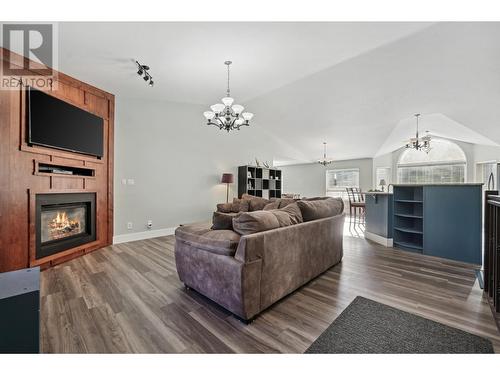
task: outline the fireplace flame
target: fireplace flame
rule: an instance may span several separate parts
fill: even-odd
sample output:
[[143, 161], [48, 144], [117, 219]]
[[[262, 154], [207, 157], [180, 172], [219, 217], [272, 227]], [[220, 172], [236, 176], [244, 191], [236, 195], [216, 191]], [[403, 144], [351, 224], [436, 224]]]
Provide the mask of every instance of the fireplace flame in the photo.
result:
[[77, 220], [71, 220], [68, 216], [66, 212], [62, 211], [61, 212], [57, 212], [56, 216], [49, 224], [51, 236], [56, 239], [62, 237], [67, 236], [69, 233], [78, 232], [80, 227], [80, 222]]

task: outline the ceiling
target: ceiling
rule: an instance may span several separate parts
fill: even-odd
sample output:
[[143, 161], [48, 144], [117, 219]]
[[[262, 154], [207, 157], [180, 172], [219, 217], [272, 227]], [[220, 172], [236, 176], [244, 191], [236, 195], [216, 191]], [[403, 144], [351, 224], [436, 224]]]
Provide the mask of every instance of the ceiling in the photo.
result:
[[[219, 101], [226, 93], [226, 71], [225, 60], [233, 60], [231, 79], [232, 94], [238, 104], [376, 48], [426, 28], [430, 23], [272, 23], [245, 22], [237, 23], [212, 22], [174, 23], [107, 22], [103, 23], [59, 23], [59, 69], [63, 72], [100, 87], [116, 95], [208, 105]], [[155, 82], [154, 90], [150, 88], [137, 78], [135, 59], [150, 66]]]
[[[276, 143], [275, 161], [282, 164], [310, 162], [322, 156], [322, 141], [328, 141], [329, 156], [338, 159], [372, 157], [397, 149], [414, 130], [413, 113], [422, 113], [421, 120], [437, 135], [472, 143], [487, 144], [500, 144], [500, 47], [500, 23], [260, 23], [59, 23], [59, 70], [120, 96], [208, 105], [215, 103], [225, 94], [226, 79], [225, 60], [233, 60], [231, 80], [232, 97], [255, 115], [252, 127], [244, 131], [262, 132]], [[137, 77], [134, 63], [135, 59], [150, 66], [155, 82], [155, 88], [149, 87]]]

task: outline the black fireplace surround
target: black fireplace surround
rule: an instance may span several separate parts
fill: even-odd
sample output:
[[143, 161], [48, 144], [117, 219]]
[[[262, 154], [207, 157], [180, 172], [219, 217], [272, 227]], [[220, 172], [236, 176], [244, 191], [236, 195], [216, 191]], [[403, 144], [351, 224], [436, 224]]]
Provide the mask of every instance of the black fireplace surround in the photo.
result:
[[[36, 216], [35, 220], [36, 234], [36, 259], [39, 259], [96, 240], [96, 210], [95, 206], [96, 198], [96, 193], [56, 193], [52, 194], [36, 194]], [[72, 215], [79, 220], [73, 220]], [[48, 235], [49, 231], [53, 236]]]

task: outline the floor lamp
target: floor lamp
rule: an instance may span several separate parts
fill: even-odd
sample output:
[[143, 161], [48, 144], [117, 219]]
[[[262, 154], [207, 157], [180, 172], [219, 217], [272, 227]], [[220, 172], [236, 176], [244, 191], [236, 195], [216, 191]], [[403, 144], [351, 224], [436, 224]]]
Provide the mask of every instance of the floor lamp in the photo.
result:
[[225, 183], [227, 192], [226, 193], [226, 203], [228, 203], [229, 193], [229, 184], [231, 184], [234, 182], [234, 178], [233, 174], [229, 173], [224, 173], [222, 176], [221, 183]]

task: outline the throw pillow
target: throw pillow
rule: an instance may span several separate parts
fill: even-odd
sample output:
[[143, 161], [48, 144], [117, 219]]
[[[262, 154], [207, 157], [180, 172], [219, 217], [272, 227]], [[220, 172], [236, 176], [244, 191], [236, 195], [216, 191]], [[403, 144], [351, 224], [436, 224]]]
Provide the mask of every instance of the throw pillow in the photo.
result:
[[232, 222], [234, 231], [242, 235], [246, 235], [269, 230], [278, 228], [280, 224], [278, 220], [274, 214], [270, 211], [257, 211], [253, 212], [244, 212], [240, 214], [233, 218]]
[[238, 214], [234, 213], [230, 213], [214, 212], [213, 215], [212, 221], [213, 225], [212, 225], [211, 229], [216, 230], [221, 230], [226, 229], [233, 230], [232, 219]]
[[294, 203], [288, 204], [283, 208], [280, 208], [278, 211], [288, 214], [290, 218], [291, 225], [298, 224], [303, 222], [303, 219], [301, 211], [297, 203], [293, 202]]
[[283, 198], [278, 200], [280, 201], [279, 207], [280, 209], [285, 207], [296, 202], [296, 200], [291, 198]]
[[217, 212], [228, 213], [232, 212], [232, 208], [233, 204], [231, 203], [219, 203], [221, 204], [217, 204]]
[[249, 201], [247, 200], [234, 198], [233, 201], [232, 205], [231, 212], [236, 213], [241, 212], [245, 212], [249, 211]]
[[267, 211], [270, 210], [278, 209], [280, 205], [280, 200], [276, 200], [272, 202], [265, 205], [263, 209]]

